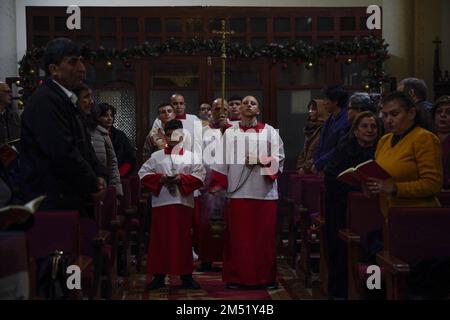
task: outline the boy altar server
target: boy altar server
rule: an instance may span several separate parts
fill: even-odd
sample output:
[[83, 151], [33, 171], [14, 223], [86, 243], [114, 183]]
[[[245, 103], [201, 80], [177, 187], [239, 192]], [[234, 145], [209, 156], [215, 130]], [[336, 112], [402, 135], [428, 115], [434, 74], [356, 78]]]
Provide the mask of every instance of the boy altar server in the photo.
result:
[[170, 120], [165, 127], [165, 133], [168, 143], [167, 147], [152, 154], [150, 159], [145, 162], [139, 171], [139, 176], [144, 187], [148, 188], [153, 195], [152, 200], [152, 219], [150, 239], [148, 254], [148, 273], [154, 277], [148, 287], [151, 291], [164, 287], [166, 274], [180, 275], [183, 288], [192, 289], [201, 289], [192, 276], [193, 267], [192, 254], [192, 236], [191, 232], [194, 209], [193, 191], [202, 187], [205, 177], [205, 170], [200, 159], [196, 159], [191, 151], [183, 149], [183, 126], [180, 120]]

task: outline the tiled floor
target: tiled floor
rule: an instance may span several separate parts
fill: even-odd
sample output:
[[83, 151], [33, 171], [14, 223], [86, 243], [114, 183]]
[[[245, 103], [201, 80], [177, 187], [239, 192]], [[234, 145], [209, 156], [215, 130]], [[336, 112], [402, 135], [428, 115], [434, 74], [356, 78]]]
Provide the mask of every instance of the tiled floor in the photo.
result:
[[[176, 277], [169, 277], [166, 279], [167, 287], [159, 290], [151, 291], [146, 290], [147, 276], [145, 273], [135, 273], [131, 275], [125, 280], [117, 298], [128, 300], [175, 300], [179, 299], [186, 300], [239, 300], [243, 299], [248, 300], [281, 300], [304, 299], [323, 299], [315, 285], [311, 288], [305, 288], [302, 281], [298, 279], [295, 273], [287, 264], [281, 256], [278, 261], [278, 276], [279, 288], [274, 290], [258, 289], [226, 289], [221, 277], [221, 272], [214, 273], [210, 272], [205, 273], [199, 272], [194, 272], [194, 277], [203, 288], [200, 290], [187, 290], [180, 287], [180, 280]], [[145, 270], [145, 267], [141, 269]]]

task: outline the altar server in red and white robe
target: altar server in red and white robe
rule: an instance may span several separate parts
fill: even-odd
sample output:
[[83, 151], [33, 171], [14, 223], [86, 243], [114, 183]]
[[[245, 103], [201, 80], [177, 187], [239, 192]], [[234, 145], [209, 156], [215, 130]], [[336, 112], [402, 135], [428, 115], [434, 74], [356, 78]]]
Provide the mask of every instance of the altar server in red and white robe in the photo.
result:
[[[202, 123], [200, 119], [195, 115], [186, 113], [186, 106], [184, 96], [180, 94], [176, 93], [170, 97], [170, 102], [174, 109], [175, 113], [175, 119], [179, 120], [182, 122], [185, 133], [184, 143], [187, 149], [199, 155], [201, 154], [202, 142]], [[161, 120], [158, 118], [156, 118], [153, 124], [152, 129], [162, 128], [163, 126]]]
[[[180, 120], [183, 125], [183, 131], [185, 132], [184, 143], [186, 149], [196, 154], [196, 156], [201, 157], [202, 147], [202, 128], [203, 126], [201, 120], [195, 115], [186, 113], [186, 105], [184, 96], [178, 93], [173, 93], [170, 98], [170, 102], [175, 112], [175, 119]], [[195, 207], [198, 212], [201, 210], [200, 194], [197, 190], [194, 191]], [[157, 130], [162, 129], [163, 125], [160, 119], [158, 118], [153, 122], [152, 130]], [[196, 225], [194, 225], [194, 243], [192, 244], [198, 245], [198, 230], [195, 229]], [[192, 252], [195, 260], [196, 255], [193, 248]]]
[[153, 275], [153, 279], [149, 285], [151, 291], [165, 286], [165, 278], [166, 274], [180, 275], [183, 288], [194, 289], [199, 289], [200, 285], [192, 278], [193, 265], [191, 248], [192, 244], [192, 226], [194, 207], [193, 191], [203, 186], [205, 175], [205, 170], [201, 160], [188, 150], [183, 149], [183, 127], [180, 120], [171, 120], [165, 126], [165, 133], [169, 145], [164, 149], [153, 153], [150, 159], [145, 162], [139, 172], [143, 186], [149, 189], [152, 194], [152, 219], [148, 257], [148, 274]]
[[237, 95], [233, 95], [235, 96], [232, 96], [228, 99], [229, 121], [233, 126], [237, 126], [239, 123], [241, 119], [240, 108], [242, 104], [242, 97]]
[[226, 101], [222, 104], [222, 99], [218, 98], [213, 101], [211, 110], [212, 115], [208, 125], [203, 127], [203, 158], [206, 171], [205, 187], [202, 188], [201, 203], [198, 220], [199, 246], [199, 259], [202, 261], [198, 270], [202, 272], [209, 271], [218, 271], [218, 269], [213, 267], [213, 262], [222, 261], [223, 255], [223, 236], [219, 230], [213, 231], [211, 227], [220, 226], [223, 221], [223, 212], [226, 200], [226, 193], [224, 192], [214, 196], [208, 192], [209, 183], [211, 179], [211, 167], [215, 162], [224, 163], [224, 150], [223, 137], [226, 130], [232, 126], [228, 121], [228, 105]]
[[277, 179], [282, 170], [284, 159], [283, 143], [278, 133], [272, 126], [256, 121], [260, 111], [257, 99], [252, 96], [248, 96], [243, 99], [241, 110], [241, 119], [239, 126], [227, 130], [225, 135], [227, 164], [215, 165], [209, 190], [213, 193], [222, 188], [226, 188], [229, 200], [225, 214], [226, 227], [224, 241], [223, 279], [229, 289], [241, 286], [265, 286], [270, 289], [276, 287], [276, 217], [278, 193], [277, 188]]

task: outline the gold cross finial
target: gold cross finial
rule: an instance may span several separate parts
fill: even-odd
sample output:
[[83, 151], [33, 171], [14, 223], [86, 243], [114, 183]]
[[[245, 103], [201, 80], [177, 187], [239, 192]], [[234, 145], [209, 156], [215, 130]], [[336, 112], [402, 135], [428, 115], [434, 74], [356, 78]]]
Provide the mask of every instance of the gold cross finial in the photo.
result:
[[227, 31], [226, 28], [226, 22], [227, 21], [223, 20], [221, 22], [221, 30], [213, 30], [214, 35], [215, 34], [217, 34], [221, 37], [222, 41], [222, 42], [223, 47], [226, 41], [226, 36], [234, 34], [234, 32], [233, 30]]
[[226, 36], [229, 35], [234, 34], [234, 30], [227, 31], [226, 28], [226, 21], [222, 19], [221, 24], [221, 29], [220, 31], [216, 30], [212, 30], [214, 34], [217, 34], [221, 37], [222, 43], [221, 49], [222, 53], [221, 57], [222, 61], [222, 84], [221, 82], [222, 93], [221, 112], [223, 112], [224, 103], [225, 99], [225, 87], [226, 65]]

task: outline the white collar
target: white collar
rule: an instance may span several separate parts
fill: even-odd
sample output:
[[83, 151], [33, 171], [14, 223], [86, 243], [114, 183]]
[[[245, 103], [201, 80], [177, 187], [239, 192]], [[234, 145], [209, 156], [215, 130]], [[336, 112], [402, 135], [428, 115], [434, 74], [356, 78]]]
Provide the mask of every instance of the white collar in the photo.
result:
[[67, 96], [73, 103], [76, 107], [76, 103], [78, 99], [76, 95], [71, 91], [67, 89], [56, 81], [57, 80], [52, 79], [52, 81], [60, 87]]

